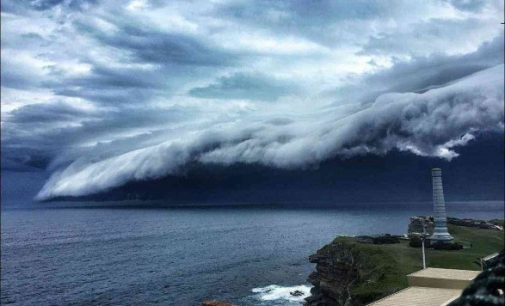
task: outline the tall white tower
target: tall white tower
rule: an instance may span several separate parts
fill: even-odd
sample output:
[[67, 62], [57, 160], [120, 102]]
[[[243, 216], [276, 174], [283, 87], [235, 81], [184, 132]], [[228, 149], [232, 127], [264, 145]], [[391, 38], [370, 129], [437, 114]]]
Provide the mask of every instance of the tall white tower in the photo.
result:
[[434, 228], [433, 235], [429, 237], [432, 243], [443, 242], [450, 242], [454, 239], [448, 232], [447, 225], [447, 221], [444, 196], [443, 192], [442, 177], [442, 172], [440, 168], [433, 168], [432, 171], [433, 196], [434, 218], [435, 227]]

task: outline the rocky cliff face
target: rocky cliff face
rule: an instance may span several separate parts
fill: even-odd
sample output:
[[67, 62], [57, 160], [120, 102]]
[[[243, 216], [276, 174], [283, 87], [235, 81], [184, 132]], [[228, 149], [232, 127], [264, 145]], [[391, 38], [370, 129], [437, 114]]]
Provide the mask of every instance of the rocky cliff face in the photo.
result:
[[363, 305], [379, 298], [385, 293], [370, 290], [364, 295], [359, 293], [361, 286], [380, 282], [384, 275], [386, 266], [382, 265], [375, 256], [384, 256], [380, 252], [374, 253], [362, 250], [362, 243], [356, 242], [356, 239], [347, 237], [339, 237], [330, 244], [325, 246], [309, 257], [309, 261], [316, 264], [316, 271], [310, 274], [308, 281], [314, 285], [311, 291], [311, 296], [306, 299], [306, 305], [311, 306], [330, 306], [335, 305], [356, 306]]
[[351, 290], [354, 284], [358, 279], [358, 275], [356, 265], [356, 254], [352, 249], [345, 245], [341, 244], [335, 244], [330, 247], [326, 247], [320, 250], [315, 254], [309, 257], [309, 261], [316, 264], [316, 271], [310, 274], [308, 281], [314, 285], [311, 291], [311, 297], [307, 298], [307, 305], [313, 306], [326, 305], [351, 305], [352, 299], [352, 295]]

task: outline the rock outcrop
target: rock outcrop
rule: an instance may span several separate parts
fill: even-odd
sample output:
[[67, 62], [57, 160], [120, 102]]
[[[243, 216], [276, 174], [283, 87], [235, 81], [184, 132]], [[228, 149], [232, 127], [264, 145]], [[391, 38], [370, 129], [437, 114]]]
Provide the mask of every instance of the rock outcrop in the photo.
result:
[[422, 234], [423, 234], [423, 223], [425, 226], [426, 233], [427, 235], [431, 235], [433, 234], [434, 226], [434, 221], [433, 217], [429, 216], [416, 216], [410, 218], [410, 222], [408, 226], [408, 233], [409, 237], [414, 236], [418, 236]]
[[351, 305], [355, 306], [364, 305], [385, 295], [384, 292], [370, 290], [364, 295], [359, 292], [360, 287], [370, 284], [379, 283], [384, 276], [386, 270], [393, 267], [380, 264], [378, 266], [379, 261], [375, 256], [383, 257], [385, 255], [380, 252], [372, 253], [362, 250], [361, 246], [370, 244], [365, 244], [358, 242], [355, 238], [345, 237], [339, 237], [330, 244], [325, 246], [309, 257], [309, 261], [316, 264], [316, 271], [310, 274], [308, 280], [313, 286], [310, 297], [306, 298], [306, 305], [311, 306]]

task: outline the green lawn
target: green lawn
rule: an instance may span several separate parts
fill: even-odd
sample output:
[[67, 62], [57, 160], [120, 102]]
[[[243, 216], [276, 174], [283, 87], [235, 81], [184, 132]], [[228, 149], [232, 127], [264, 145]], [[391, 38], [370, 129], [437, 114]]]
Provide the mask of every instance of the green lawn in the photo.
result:
[[[371, 301], [404, 288], [408, 286], [406, 275], [422, 269], [422, 260], [421, 249], [409, 247], [406, 240], [398, 244], [378, 245], [357, 243], [350, 238], [340, 238], [347, 241], [366, 254], [367, 259], [376, 270], [374, 280], [362, 283], [353, 289], [353, 294], [363, 301]], [[479, 259], [504, 248], [504, 239], [503, 232], [497, 231], [449, 225], [449, 232], [455, 237], [456, 241], [462, 243], [466, 248], [462, 250], [452, 251], [426, 249], [427, 267], [432, 267], [475, 270], [480, 270]]]
[[427, 265], [430, 267], [448, 268], [474, 270], [480, 270], [480, 265], [478, 264], [479, 258], [484, 257], [495, 252], [497, 252], [504, 248], [504, 233], [499, 231], [456, 226], [449, 225], [449, 232], [455, 237], [456, 241], [461, 243], [468, 248], [458, 251], [440, 251], [429, 249], [427, 253]]

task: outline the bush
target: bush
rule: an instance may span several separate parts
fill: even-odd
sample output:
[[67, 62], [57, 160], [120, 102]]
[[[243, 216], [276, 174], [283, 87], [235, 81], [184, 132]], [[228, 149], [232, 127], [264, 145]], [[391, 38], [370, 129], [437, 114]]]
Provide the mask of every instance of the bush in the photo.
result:
[[504, 220], [502, 219], [493, 219], [489, 221], [491, 223], [495, 225], [502, 226], [502, 228], [505, 224], [504, 225]]
[[409, 246], [411, 247], [420, 248], [422, 245], [422, 239], [420, 237], [416, 236], [412, 236], [409, 241]]
[[384, 234], [386, 235], [375, 237], [373, 237], [373, 244], [390, 244], [399, 243], [400, 241], [398, 237], [397, 236], [393, 236], [389, 234]]
[[399, 237], [388, 234], [384, 234], [386, 235], [376, 236], [357, 236], [356, 239], [359, 243], [372, 244], [390, 244], [399, 243], [400, 241]]
[[455, 242], [451, 242], [453, 243], [437, 243], [432, 245], [434, 249], [439, 250], [459, 250], [463, 249], [463, 245], [459, 243]]

